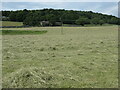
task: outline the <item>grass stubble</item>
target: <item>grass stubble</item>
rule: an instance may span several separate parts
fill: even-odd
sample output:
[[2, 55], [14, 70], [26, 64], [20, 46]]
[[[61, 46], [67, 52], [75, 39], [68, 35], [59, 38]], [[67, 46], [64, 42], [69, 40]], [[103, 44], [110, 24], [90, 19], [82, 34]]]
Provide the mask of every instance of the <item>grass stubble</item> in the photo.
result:
[[[2, 79], [3, 77], [3, 87], [6, 88], [117, 88], [118, 86], [118, 54], [117, 50], [118, 48], [117, 35], [118, 31], [117, 30], [117, 26], [107, 26], [103, 27], [64, 27], [64, 33], [62, 36], [60, 32], [61, 28], [59, 27], [34, 27], [29, 29], [34, 30], [47, 30], [47, 33], [46, 33], [39, 35], [3, 35], [3, 59], [2, 64], [3, 74]], [[17, 29], [20, 30], [20, 28]]]

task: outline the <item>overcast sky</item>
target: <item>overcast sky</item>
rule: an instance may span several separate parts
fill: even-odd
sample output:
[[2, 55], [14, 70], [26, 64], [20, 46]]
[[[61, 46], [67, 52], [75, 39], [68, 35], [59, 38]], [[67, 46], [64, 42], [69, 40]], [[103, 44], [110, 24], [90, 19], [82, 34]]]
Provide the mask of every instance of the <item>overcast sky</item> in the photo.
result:
[[49, 8], [60, 9], [75, 10], [90, 11], [97, 12], [101, 13], [106, 14], [117, 16], [118, 16], [118, 2], [9, 2], [5, 1], [7, 2], [2, 2], [2, 10], [14, 10], [29, 9], [38, 9]]

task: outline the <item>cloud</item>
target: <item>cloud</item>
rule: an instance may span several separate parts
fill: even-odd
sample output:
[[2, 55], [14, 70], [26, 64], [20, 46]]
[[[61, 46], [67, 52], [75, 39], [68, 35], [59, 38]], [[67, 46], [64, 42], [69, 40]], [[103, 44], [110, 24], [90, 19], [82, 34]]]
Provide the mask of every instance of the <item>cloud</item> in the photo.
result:
[[108, 14], [116, 16], [118, 16], [118, 6], [112, 6], [114, 7], [110, 7], [104, 10], [103, 12], [104, 14]]
[[29, 9], [38, 9], [49, 8], [60, 9], [75, 10], [90, 11], [102, 13], [107, 14], [118, 16], [117, 14], [118, 12], [117, 7], [118, 9], [118, 3], [116, 2], [3, 2], [3, 8], [1, 9], [6, 10], [14, 10]]
[[96, 6], [93, 6], [95, 7], [91, 9], [94, 11], [97, 11], [101, 13], [111, 15], [118, 16], [118, 3], [116, 3], [110, 2], [112, 3], [108, 2], [110, 3], [104, 3], [100, 5]]
[[2, 0], [2, 2], [119, 2], [119, 0]]

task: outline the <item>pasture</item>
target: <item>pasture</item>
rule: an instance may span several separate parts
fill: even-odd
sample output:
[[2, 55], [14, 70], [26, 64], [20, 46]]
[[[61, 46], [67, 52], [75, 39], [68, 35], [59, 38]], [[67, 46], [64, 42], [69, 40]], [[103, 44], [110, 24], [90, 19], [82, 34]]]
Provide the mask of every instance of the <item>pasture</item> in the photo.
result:
[[2, 59], [3, 57], [2, 66], [3, 71], [2, 69], [3, 88], [117, 88], [118, 86], [118, 26], [101, 26], [97, 27], [63, 27], [63, 34], [61, 34], [61, 27], [42, 27], [20, 28], [3, 28], [3, 30], [28, 30], [32, 31], [37, 30], [39, 31], [44, 30], [48, 32], [38, 35], [34, 34], [30, 35], [26, 34], [16, 35], [3, 35], [2, 38], [3, 38], [2, 45], [3, 52]]
[[22, 22], [18, 22], [6, 21], [0, 21], [1, 24], [2, 22], [2, 26], [22, 26], [24, 24]]

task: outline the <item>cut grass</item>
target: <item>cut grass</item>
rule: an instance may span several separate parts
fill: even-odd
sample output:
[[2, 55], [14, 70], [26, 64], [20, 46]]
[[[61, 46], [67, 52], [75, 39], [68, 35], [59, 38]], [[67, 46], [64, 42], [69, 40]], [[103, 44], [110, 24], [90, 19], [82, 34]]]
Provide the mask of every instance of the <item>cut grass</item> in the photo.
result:
[[37, 31], [33, 30], [35, 31], [27, 30], [0, 30], [0, 34], [2, 31], [2, 35], [34, 35], [43, 34], [47, 32], [48, 31], [43, 30], [45, 31]]
[[2, 26], [23, 26], [23, 22], [18, 22], [6, 21], [0, 21], [1, 24], [2, 22]]
[[[3, 35], [2, 47], [3, 49], [3, 54], [2, 58], [3, 58], [2, 66], [3, 88], [58, 88], [118, 88], [118, 27], [116, 26], [104, 26], [100, 27], [64, 27], [63, 29], [63, 33], [61, 36], [61, 27], [39, 27], [11, 29], [12, 30], [39, 30], [37, 31], [46, 30], [49, 31], [45, 34], [41, 35]], [[10, 30], [5, 28], [4, 30]]]

